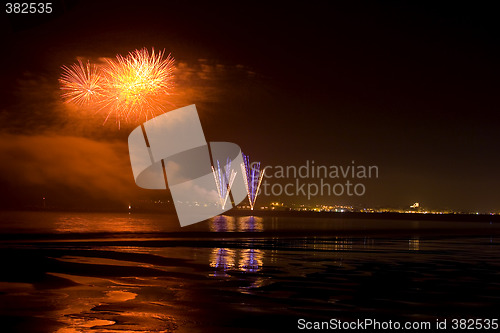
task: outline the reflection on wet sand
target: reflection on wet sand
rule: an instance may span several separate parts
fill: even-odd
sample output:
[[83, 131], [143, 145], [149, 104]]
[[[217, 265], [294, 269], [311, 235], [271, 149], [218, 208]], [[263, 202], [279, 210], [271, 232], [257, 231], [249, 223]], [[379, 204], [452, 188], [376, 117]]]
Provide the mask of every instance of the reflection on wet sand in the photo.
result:
[[244, 249], [212, 248], [210, 259], [210, 267], [217, 269], [213, 276], [219, 276], [224, 274], [220, 272], [223, 272], [234, 269], [246, 272], [256, 272], [262, 269], [263, 265], [263, 259], [265, 255], [265, 251], [260, 249], [251, 249], [253, 248]]
[[49, 273], [55, 276], [73, 281], [77, 285], [62, 289], [53, 295], [52, 301], [58, 304], [59, 310], [47, 313], [47, 317], [55, 319], [65, 326], [56, 329], [55, 333], [104, 332], [133, 332], [137, 333], [154, 332], [171, 332], [177, 325], [174, 318], [166, 314], [168, 306], [159, 302], [156, 307], [147, 306], [145, 301], [136, 300], [141, 289], [147, 288], [146, 285], [126, 283], [118, 280], [113, 281], [101, 278], [79, 276], [57, 273]]
[[211, 253], [210, 260], [210, 266], [219, 270], [225, 271], [230, 269], [234, 269], [237, 256], [235, 250], [226, 248], [213, 248]]
[[419, 251], [420, 249], [420, 239], [418, 237], [414, 237], [409, 239], [409, 250], [412, 251]]
[[243, 249], [239, 261], [238, 268], [246, 272], [255, 272], [262, 269], [263, 263], [264, 251], [257, 249]]
[[[264, 250], [252, 248], [237, 249], [223, 248], [213, 248], [210, 255], [209, 262], [210, 267], [217, 269], [212, 276], [219, 276], [224, 275], [227, 270], [238, 270], [246, 272], [256, 272], [262, 269], [263, 263], [263, 259], [265, 254]], [[211, 232], [263, 232], [263, 218], [251, 216], [237, 218], [229, 216], [217, 216], [212, 219], [210, 225]]]
[[[126, 238], [111, 233], [109, 238], [83, 238], [73, 241], [73, 235], [51, 239], [9, 241], [0, 246], [3, 265], [0, 271], [0, 310], [4, 318], [15, 318], [3, 324], [1, 332], [51, 332], [64, 333], [87, 332], [210, 332], [225, 333], [262, 331], [264, 321], [269, 332], [290, 331], [294, 328], [281, 326], [312, 315], [329, 320], [333, 314], [344, 320], [389, 314], [395, 319], [433, 318], [437, 316], [497, 316], [500, 296], [498, 248], [500, 244], [496, 235], [450, 237], [437, 234], [430, 237], [417, 231], [395, 237], [382, 233], [336, 233], [343, 221], [307, 220], [302, 224], [321, 226], [315, 233], [304, 227], [300, 231], [279, 233], [280, 219], [272, 218], [218, 216], [204, 223], [192, 233], [165, 236], [161, 233], [142, 235]], [[86, 224], [91, 215], [83, 214], [58, 220], [58, 232], [116, 230], [123, 232], [169, 230], [157, 216], [151, 219], [135, 220], [121, 217], [105, 222], [104, 215]]]

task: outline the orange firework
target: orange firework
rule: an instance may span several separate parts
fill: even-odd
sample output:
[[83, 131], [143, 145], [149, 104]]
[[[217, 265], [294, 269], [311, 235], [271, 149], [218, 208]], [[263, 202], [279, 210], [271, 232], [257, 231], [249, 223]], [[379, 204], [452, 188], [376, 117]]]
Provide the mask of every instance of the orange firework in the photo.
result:
[[86, 105], [99, 100], [104, 95], [103, 86], [103, 78], [99, 75], [97, 66], [93, 65], [88, 62], [84, 65], [80, 59], [77, 64], [74, 64], [70, 67], [62, 66], [63, 72], [60, 81], [62, 90], [65, 91], [62, 96], [66, 101], [81, 105]]
[[150, 54], [146, 48], [130, 52], [125, 58], [118, 54], [116, 59], [105, 59], [105, 63], [95, 68], [88, 64], [86, 70], [80, 61], [80, 67], [73, 65], [71, 71], [64, 67], [64, 71], [61, 80], [61, 89], [69, 91], [62, 96], [66, 101], [81, 105], [87, 103], [97, 108], [97, 110], [106, 112], [105, 123], [113, 114], [118, 124], [123, 120], [150, 118], [164, 111], [164, 104], [173, 87], [174, 59], [169, 55], [164, 59], [164, 52], [155, 52], [153, 48]]
[[154, 48], [150, 55], [147, 49], [132, 51], [126, 58], [118, 55], [116, 60], [106, 59], [106, 64], [103, 69], [106, 80], [106, 89], [107, 93], [103, 101], [108, 112], [107, 118], [114, 113], [117, 119], [123, 119], [127, 120], [131, 117], [138, 118], [149, 118], [163, 111], [162, 102], [169, 93], [172, 88], [173, 80], [174, 60], [169, 56], [163, 60], [163, 52], [154, 53]]

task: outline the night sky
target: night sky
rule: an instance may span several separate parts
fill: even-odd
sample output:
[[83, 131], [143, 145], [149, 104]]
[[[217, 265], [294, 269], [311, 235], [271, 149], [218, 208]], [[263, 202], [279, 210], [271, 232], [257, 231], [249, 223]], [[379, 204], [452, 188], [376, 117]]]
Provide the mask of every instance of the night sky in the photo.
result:
[[196, 103], [207, 141], [235, 142], [254, 160], [261, 161], [263, 165], [303, 165], [307, 159], [321, 165], [375, 165], [379, 167], [379, 178], [366, 181], [366, 194], [361, 197], [316, 196], [309, 201], [299, 197], [259, 198], [262, 204], [277, 200], [287, 203], [338, 204], [403, 207], [417, 201], [428, 208], [487, 212], [500, 210], [499, 105], [498, 101], [499, 45], [497, 12], [487, 5], [435, 5], [360, 2], [280, 4], [230, 3], [141, 2], [55, 1], [53, 14], [1, 14], [2, 69], [0, 111], [0, 184], [2, 188], [2, 207], [32, 207], [40, 204], [42, 197], [56, 207], [119, 207], [144, 197], [152, 198], [160, 194], [135, 187], [128, 157], [127, 136], [139, 123], [126, 124], [119, 129], [113, 121], [102, 124], [102, 115], [87, 115], [61, 102], [58, 80], [62, 65], [70, 65], [80, 58], [96, 61], [144, 47], [164, 50], [176, 58], [176, 90], [170, 109]]

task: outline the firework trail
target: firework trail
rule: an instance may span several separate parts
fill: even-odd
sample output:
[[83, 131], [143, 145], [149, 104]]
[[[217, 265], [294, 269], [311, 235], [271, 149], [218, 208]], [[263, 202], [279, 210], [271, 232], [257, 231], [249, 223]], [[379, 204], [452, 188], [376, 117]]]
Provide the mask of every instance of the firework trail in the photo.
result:
[[212, 169], [217, 189], [221, 206], [224, 210], [228, 198], [230, 190], [235, 179], [236, 173], [231, 167], [231, 160], [232, 159], [228, 158], [226, 163], [225, 170], [222, 170], [218, 159], [217, 162], [217, 170], [212, 165]]
[[114, 117], [119, 126], [121, 121], [149, 119], [164, 111], [164, 104], [173, 87], [174, 59], [169, 55], [164, 59], [164, 51], [155, 52], [153, 48], [150, 54], [147, 48], [131, 52], [126, 56], [117, 55], [116, 59], [105, 59], [104, 63], [99, 65], [93, 65], [88, 62], [85, 66], [81, 61], [70, 67], [63, 66], [63, 73], [60, 79], [61, 88], [64, 92], [62, 96], [66, 102], [76, 104], [80, 106], [88, 106], [106, 114], [104, 123], [111, 117]]
[[248, 156], [242, 153], [244, 162], [240, 164], [244, 176], [244, 180], [247, 192], [251, 210], [253, 210], [255, 205], [256, 200], [259, 193], [259, 189], [264, 175], [265, 169], [260, 170], [260, 162], [249, 163], [251, 162]]

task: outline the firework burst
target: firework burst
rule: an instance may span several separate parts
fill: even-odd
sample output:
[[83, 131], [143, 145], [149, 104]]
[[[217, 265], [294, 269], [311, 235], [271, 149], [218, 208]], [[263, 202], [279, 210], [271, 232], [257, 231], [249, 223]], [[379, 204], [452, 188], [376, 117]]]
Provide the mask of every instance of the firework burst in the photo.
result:
[[63, 91], [62, 97], [68, 102], [74, 103], [81, 106], [90, 104], [97, 101], [104, 96], [104, 81], [102, 77], [98, 72], [98, 67], [88, 62], [84, 65], [80, 59], [77, 64], [73, 64], [71, 67], [63, 66], [63, 72], [59, 80]]
[[173, 84], [174, 59], [169, 55], [164, 59], [164, 52], [155, 52], [153, 48], [151, 52], [144, 48], [131, 52], [126, 56], [117, 55], [116, 59], [105, 59], [104, 63], [98, 66], [88, 63], [85, 67], [81, 62], [70, 67], [63, 67], [63, 73], [60, 80], [64, 101], [81, 105], [89, 105], [98, 111], [106, 114], [104, 123], [111, 117], [115, 117], [118, 124], [122, 121], [149, 119], [164, 111], [164, 104], [169, 102], [165, 99], [172, 92]]
[[117, 56], [116, 60], [107, 59], [106, 64], [103, 69], [105, 74], [107, 94], [102, 101], [108, 112], [107, 118], [114, 114], [119, 119], [129, 120], [129, 118], [149, 118], [163, 111], [162, 101], [169, 95], [173, 85], [173, 66], [174, 60], [169, 56], [163, 60], [163, 52], [155, 53], [153, 49], [150, 55], [147, 49], [142, 49], [129, 53], [128, 57]]

